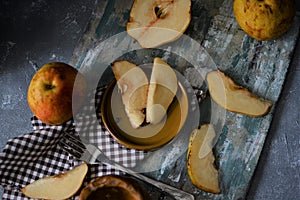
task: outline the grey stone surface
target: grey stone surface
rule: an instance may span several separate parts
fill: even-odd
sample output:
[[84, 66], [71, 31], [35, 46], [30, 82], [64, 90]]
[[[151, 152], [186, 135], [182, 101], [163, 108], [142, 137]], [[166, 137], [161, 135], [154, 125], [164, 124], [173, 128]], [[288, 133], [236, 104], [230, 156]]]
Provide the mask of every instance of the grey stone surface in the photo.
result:
[[[36, 70], [44, 64], [53, 61], [57, 61], [68, 62], [72, 54], [74, 47], [76, 46], [86, 27], [94, 7], [95, 0], [80, 1], [66, 0], [67, 1], [29, 0], [24, 1], [10, 0], [5, 0], [0, 2], [0, 25], [1, 29], [0, 34], [0, 93], [0, 144], [1, 152], [8, 139], [32, 131], [30, 120], [32, 114], [27, 104], [27, 89], [30, 81]], [[0, 197], [2, 197], [2, 188], [0, 191]]]
[[300, 195], [300, 176], [299, 172], [300, 162], [300, 150], [299, 145], [300, 137], [299, 132], [300, 124], [300, 92], [299, 88], [300, 84], [300, 40], [298, 40], [297, 48], [294, 55], [292, 64], [291, 64], [281, 96], [277, 106], [271, 126], [255, 173], [252, 182], [248, 195], [248, 199], [299, 199]]
[[[21, 134], [31, 131], [30, 118], [32, 115], [27, 105], [27, 88], [32, 76], [39, 67], [44, 64], [53, 61], [57, 61], [68, 62], [71, 57], [74, 48], [78, 43], [79, 38], [82, 36], [94, 7], [94, 0], [82, 1], [49, 1], [45, 0], [39, 1], [29, 1], [3, 0], [0, 4], [0, 23], [1, 27], [0, 38], [0, 147], [3, 148], [8, 139]], [[273, 120], [256, 170], [247, 197], [249, 199], [299, 199], [300, 183], [299, 171], [300, 163], [299, 140], [299, 112], [300, 60], [300, 43], [299, 41], [293, 57], [293, 61], [288, 73], [283, 90], [275, 111]], [[299, 9], [299, 0], [297, 3]]]

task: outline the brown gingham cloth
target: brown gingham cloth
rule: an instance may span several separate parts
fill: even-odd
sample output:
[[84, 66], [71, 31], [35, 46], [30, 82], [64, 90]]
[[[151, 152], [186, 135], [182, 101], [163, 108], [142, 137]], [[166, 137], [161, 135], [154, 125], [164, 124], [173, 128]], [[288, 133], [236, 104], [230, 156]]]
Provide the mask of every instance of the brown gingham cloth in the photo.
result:
[[[83, 114], [76, 117], [76, 124], [71, 120], [60, 126], [53, 126], [45, 124], [40, 121], [35, 117], [31, 119], [33, 128], [33, 132], [19, 136], [8, 141], [0, 156], [0, 183], [3, 188], [3, 199], [29, 199], [21, 193], [21, 188], [40, 178], [61, 173], [71, 169], [82, 162], [66, 152], [58, 145], [59, 141], [62, 136], [61, 131], [64, 130], [70, 131], [71, 130], [83, 129], [91, 135], [91, 140], [98, 144], [99, 148], [111, 159], [125, 166], [131, 167], [135, 165], [136, 161], [143, 158], [146, 152], [127, 148], [117, 143], [109, 134], [105, 129], [100, 116], [100, 112], [95, 112], [100, 104], [105, 87], [98, 87], [93, 95], [96, 98], [90, 98], [89, 104], [83, 108]], [[96, 177], [108, 174], [120, 174], [120, 172], [101, 164], [89, 165], [89, 171], [85, 180], [84, 185]], [[91, 122], [91, 120], [97, 120], [97, 122]], [[77, 199], [78, 195], [72, 198]], [[73, 131], [74, 134], [78, 133]]]

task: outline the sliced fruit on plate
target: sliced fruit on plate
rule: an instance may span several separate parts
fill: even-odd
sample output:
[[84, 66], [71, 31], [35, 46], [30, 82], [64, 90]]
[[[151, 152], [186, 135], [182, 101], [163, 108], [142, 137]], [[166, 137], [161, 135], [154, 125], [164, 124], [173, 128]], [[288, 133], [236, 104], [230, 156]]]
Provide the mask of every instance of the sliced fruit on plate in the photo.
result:
[[272, 103], [256, 96], [247, 89], [237, 85], [232, 79], [219, 70], [215, 70], [208, 73], [206, 77], [210, 94], [213, 100], [218, 104], [227, 110], [237, 113], [245, 114], [246, 115], [255, 117], [259, 117], [267, 114], [272, 106]]
[[157, 124], [166, 116], [167, 110], [173, 99], [176, 94], [178, 88], [177, 77], [173, 69], [165, 62], [161, 58], [155, 57], [153, 67], [151, 75], [149, 88], [148, 93], [146, 112], [146, 121], [153, 124]]
[[125, 60], [120, 60], [122, 61], [117, 61], [113, 63], [112, 69], [114, 74], [117, 81], [118, 88], [120, 89], [122, 97], [122, 101], [125, 107], [125, 111], [133, 128], [138, 128], [144, 121], [145, 117], [144, 110], [146, 107], [147, 102], [148, 84], [148, 79], [146, 75], [141, 68], [138, 67], [134, 64]]
[[215, 158], [212, 151], [212, 142], [216, 135], [212, 124], [204, 124], [201, 128], [193, 131], [190, 137], [187, 156], [187, 168], [188, 174], [193, 184], [200, 189], [208, 192], [217, 194], [221, 192], [220, 191], [218, 176], [218, 172], [214, 164]]
[[191, 0], [146, 0], [135, 0], [131, 9], [130, 16], [130, 20], [127, 25], [127, 31], [129, 35], [138, 41], [140, 45], [144, 48], [151, 48], [156, 47], [169, 42], [173, 41], [177, 39], [184, 33], [188, 26], [190, 22], [191, 18], [190, 10], [191, 4]]
[[82, 184], [88, 170], [88, 165], [84, 163], [64, 173], [39, 179], [28, 185], [22, 188], [22, 193], [28, 197], [32, 198], [45, 199], [67, 199], [74, 195], [80, 188]]

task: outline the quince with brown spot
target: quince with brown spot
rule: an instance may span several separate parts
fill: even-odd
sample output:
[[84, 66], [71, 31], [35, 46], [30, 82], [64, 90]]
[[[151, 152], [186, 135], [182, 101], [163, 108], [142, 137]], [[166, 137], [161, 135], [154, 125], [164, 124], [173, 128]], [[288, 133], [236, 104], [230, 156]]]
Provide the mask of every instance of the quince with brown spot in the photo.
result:
[[295, 9], [295, 0], [234, 0], [233, 6], [235, 18], [240, 26], [248, 35], [257, 40], [270, 40], [275, 39], [287, 32], [291, 27], [296, 10]]

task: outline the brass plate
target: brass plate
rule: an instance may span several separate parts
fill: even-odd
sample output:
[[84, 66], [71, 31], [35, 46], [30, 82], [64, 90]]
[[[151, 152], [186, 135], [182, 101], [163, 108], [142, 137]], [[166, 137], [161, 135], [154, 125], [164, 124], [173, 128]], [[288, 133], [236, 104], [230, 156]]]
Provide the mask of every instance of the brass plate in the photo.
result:
[[[109, 84], [103, 96], [103, 99], [101, 105], [101, 117], [106, 128], [114, 139], [124, 146], [140, 150], [152, 150], [160, 147], [171, 141], [180, 131], [186, 120], [188, 115], [188, 99], [186, 91], [183, 85], [183, 81], [178, 75], [178, 88], [177, 93], [167, 111], [167, 117], [160, 123], [156, 125], [150, 124], [146, 124], [136, 129], [132, 127], [126, 114], [119, 90], [115, 79]], [[143, 69], [148, 75], [149, 73], [150, 67], [144, 67]]]

